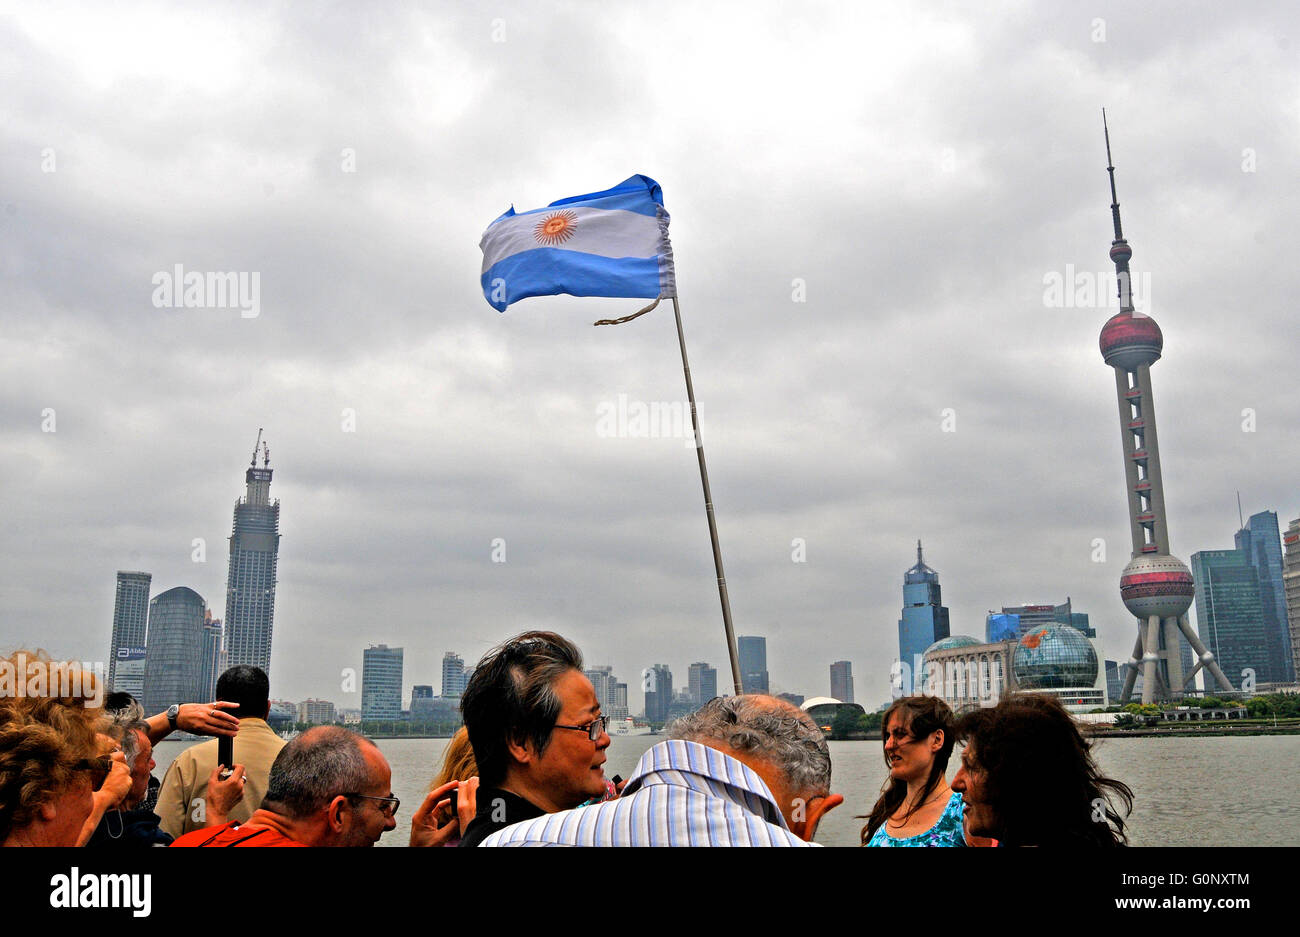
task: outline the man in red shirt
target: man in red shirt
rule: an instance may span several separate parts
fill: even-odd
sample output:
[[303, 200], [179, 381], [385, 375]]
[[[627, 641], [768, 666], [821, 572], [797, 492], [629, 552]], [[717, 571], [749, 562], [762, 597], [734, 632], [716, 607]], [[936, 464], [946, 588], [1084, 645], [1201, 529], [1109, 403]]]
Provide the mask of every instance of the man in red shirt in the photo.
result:
[[276, 758], [270, 773], [268, 789], [260, 808], [244, 822], [193, 831], [178, 838], [172, 845], [179, 847], [216, 847], [373, 846], [383, 833], [396, 827], [395, 814], [400, 801], [392, 795], [390, 765], [370, 740], [340, 727], [326, 726], [309, 729], [286, 745]]

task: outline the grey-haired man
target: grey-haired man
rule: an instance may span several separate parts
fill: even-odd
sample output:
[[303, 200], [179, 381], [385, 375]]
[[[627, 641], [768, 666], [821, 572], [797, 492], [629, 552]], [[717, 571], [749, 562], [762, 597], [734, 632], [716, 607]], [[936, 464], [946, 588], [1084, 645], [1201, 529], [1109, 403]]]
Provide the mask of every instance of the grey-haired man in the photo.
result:
[[844, 801], [841, 795], [830, 793], [831, 766], [828, 747], [820, 728], [800, 709], [771, 696], [745, 695], [712, 700], [697, 712], [673, 722], [664, 730], [669, 739], [653, 746], [641, 758], [618, 799], [553, 814], [510, 826], [484, 839], [483, 846], [566, 845], [621, 846], [810, 846], [821, 817]]

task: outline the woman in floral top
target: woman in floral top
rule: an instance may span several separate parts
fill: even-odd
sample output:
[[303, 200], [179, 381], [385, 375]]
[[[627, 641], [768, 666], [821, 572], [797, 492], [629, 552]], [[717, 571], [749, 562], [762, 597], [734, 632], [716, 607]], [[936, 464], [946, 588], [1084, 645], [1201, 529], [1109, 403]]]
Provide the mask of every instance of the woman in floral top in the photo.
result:
[[872, 846], [964, 846], [962, 795], [951, 791], [945, 776], [955, 738], [953, 731], [954, 717], [949, 707], [938, 697], [902, 697], [892, 705], [882, 720], [883, 752], [890, 774], [861, 834], [862, 844]]

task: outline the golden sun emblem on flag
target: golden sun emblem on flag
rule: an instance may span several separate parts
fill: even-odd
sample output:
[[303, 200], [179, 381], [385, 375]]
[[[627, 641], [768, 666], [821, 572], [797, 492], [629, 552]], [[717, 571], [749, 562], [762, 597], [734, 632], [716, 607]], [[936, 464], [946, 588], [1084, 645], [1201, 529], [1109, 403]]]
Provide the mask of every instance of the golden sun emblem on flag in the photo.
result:
[[576, 233], [577, 217], [573, 211], [564, 210], [550, 214], [535, 226], [534, 236], [536, 240], [545, 245], [556, 245], [564, 243]]

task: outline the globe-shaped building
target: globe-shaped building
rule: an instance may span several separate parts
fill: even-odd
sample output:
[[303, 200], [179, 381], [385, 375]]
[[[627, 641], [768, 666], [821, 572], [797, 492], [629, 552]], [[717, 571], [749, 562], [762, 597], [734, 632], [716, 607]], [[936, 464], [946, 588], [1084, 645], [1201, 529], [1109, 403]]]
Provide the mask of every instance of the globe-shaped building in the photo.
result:
[[1092, 644], [1084, 634], [1070, 625], [1050, 623], [1035, 627], [1023, 635], [1014, 653], [1012, 665], [1015, 679], [1020, 688], [1025, 690], [1093, 687], [1098, 677], [1098, 659]]

